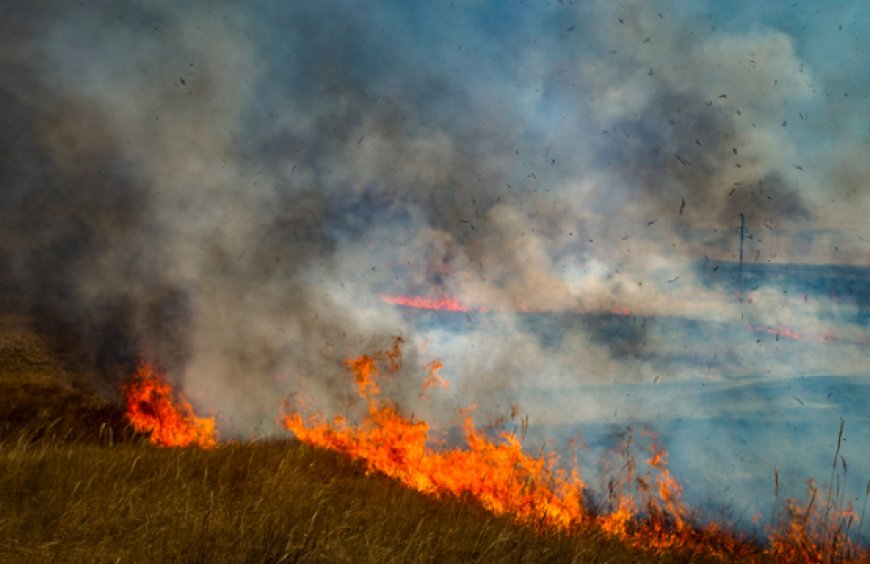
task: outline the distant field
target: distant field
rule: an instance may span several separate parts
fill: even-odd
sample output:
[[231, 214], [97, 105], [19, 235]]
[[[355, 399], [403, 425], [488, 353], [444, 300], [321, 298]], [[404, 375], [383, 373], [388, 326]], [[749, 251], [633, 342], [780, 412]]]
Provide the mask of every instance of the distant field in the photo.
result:
[[672, 551], [662, 554], [642, 553], [597, 534], [540, 533], [489, 514], [471, 501], [439, 500], [415, 493], [383, 477], [366, 475], [364, 466], [290, 440], [226, 445], [212, 450], [156, 448], [130, 430], [119, 408], [91, 393], [78, 377], [45, 340], [34, 320], [23, 314], [0, 315], [0, 562], [561, 562], [713, 561]]

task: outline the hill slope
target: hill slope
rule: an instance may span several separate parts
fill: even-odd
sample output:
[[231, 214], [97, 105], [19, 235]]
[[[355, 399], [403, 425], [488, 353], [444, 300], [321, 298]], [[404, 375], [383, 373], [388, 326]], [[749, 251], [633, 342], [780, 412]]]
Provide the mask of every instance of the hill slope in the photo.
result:
[[45, 561], [84, 562], [282, 562], [615, 562], [699, 560], [672, 552], [658, 556], [639, 553], [616, 541], [596, 536], [568, 536], [558, 533], [542, 534], [489, 514], [473, 503], [461, 500], [440, 501], [411, 491], [384, 477], [367, 475], [363, 467], [334, 454], [286, 440], [225, 445], [215, 449], [163, 449], [152, 446], [129, 430], [119, 409], [69, 381], [75, 381], [40, 334], [38, 325], [25, 315], [0, 315], [0, 562]]

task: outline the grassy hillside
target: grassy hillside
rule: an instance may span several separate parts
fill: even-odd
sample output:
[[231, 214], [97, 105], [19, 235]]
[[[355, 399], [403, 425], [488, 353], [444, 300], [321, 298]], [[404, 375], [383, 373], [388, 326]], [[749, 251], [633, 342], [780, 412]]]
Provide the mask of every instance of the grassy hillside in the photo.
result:
[[93, 442], [99, 440], [101, 433], [113, 438], [114, 434], [128, 432], [124, 416], [117, 408], [101, 400], [82, 384], [81, 374], [70, 373], [67, 362], [60, 358], [57, 351], [45, 338], [39, 324], [31, 317], [18, 313], [0, 315], [0, 440], [7, 441], [26, 436], [31, 440], [50, 438], [57, 440]]
[[619, 542], [594, 535], [540, 534], [507, 519], [494, 517], [468, 500], [439, 501], [409, 490], [386, 478], [367, 475], [364, 468], [339, 456], [289, 440], [229, 445], [210, 450], [156, 448], [128, 429], [121, 411], [82, 388], [67, 384], [76, 380], [40, 335], [39, 327], [24, 315], [0, 315], [0, 562], [439, 562], [570, 562], [703, 561], [697, 557], [671, 552], [659, 555], [637, 553]]

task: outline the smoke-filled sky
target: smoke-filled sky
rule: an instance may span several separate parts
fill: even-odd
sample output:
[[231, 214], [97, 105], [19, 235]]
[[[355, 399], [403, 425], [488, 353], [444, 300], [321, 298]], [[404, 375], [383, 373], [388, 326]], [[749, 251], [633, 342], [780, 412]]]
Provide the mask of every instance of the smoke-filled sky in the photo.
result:
[[[622, 393], [624, 385], [751, 386], [803, 376], [867, 377], [870, 137], [870, 10], [862, 2], [713, 2], [259, 1], [245, 2], [3, 2], [0, 23], [0, 83], [3, 159], [0, 174], [0, 271], [5, 287], [81, 343], [103, 389], [114, 394], [136, 359], [147, 358], [163, 366], [199, 409], [217, 412], [223, 433], [242, 437], [275, 432], [281, 399], [293, 393], [338, 410], [352, 394], [340, 360], [388, 346], [393, 335], [405, 337], [408, 373], [436, 358], [443, 360], [452, 405], [477, 403], [482, 416], [504, 415], [518, 402], [542, 425], [682, 417], [699, 418], [777, 411], [793, 394], [684, 391]], [[382, 299], [398, 295], [456, 299], [471, 311], [432, 321]], [[746, 218], [745, 263], [761, 280], [746, 288], [735, 280], [740, 212]], [[827, 439], [848, 407], [817, 401]], [[791, 272], [792, 264], [850, 266], [842, 276], [819, 266]], [[416, 408], [417, 391], [398, 388], [396, 399]], [[810, 342], [781, 338], [785, 326]], [[623, 326], [601, 315], [629, 313]]]

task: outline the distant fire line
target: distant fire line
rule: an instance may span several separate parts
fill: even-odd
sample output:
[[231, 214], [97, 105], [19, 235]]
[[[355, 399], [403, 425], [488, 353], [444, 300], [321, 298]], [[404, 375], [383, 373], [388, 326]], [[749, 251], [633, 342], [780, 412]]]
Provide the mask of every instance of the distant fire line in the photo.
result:
[[473, 310], [470, 307], [460, 302], [457, 298], [445, 296], [438, 298], [429, 298], [421, 296], [383, 295], [381, 297], [385, 302], [405, 307], [430, 310], [462, 312], [468, 312]]

